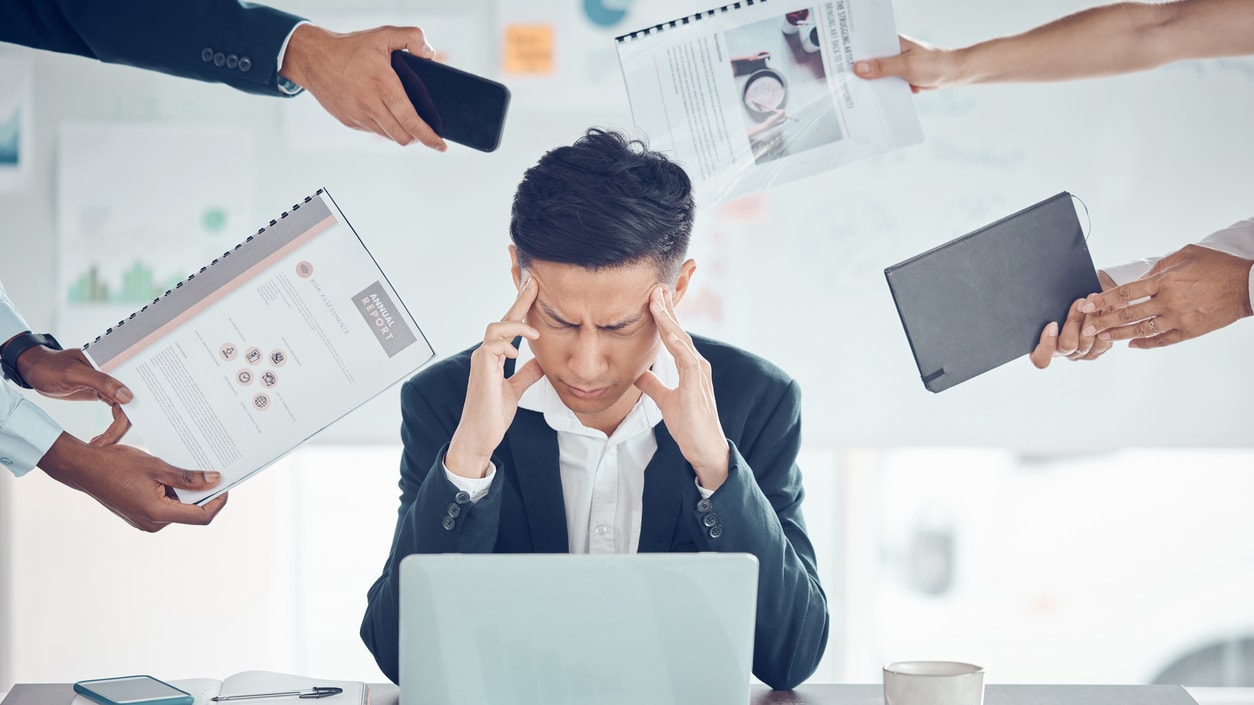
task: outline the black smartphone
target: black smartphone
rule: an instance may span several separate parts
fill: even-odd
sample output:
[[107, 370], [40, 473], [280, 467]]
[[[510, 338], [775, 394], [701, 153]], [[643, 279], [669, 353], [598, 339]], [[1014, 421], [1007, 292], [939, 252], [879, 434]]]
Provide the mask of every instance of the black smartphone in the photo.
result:
[[510, 99], [509, 89], [500, 83], [448, 66], [439, 62], [418, 57], [404, 51], [393, 51], [392, 64], [419, 116], [442, 138], [485, 152], [492, 152], [499, 146]]

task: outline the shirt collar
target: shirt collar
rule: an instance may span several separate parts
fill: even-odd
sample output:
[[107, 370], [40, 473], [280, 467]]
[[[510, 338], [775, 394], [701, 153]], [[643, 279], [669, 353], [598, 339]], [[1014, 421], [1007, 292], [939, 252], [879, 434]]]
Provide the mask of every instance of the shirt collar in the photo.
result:
[[[547, 424], [555, 431], [604, 438], [602, 431], [586, 427], [571, 410], [564, 404], [546, 375], [522, 393], [518, 407], [542, 413]], [[651, 429], [664, 419], [659, 408], [648, 394], [641, 394], [640, 398], [617, 428], [609, 440], [615, 442], [629, 439]], [[664, 345], [660, 345], [657, 357], [650, 369], [664, 385], [672, 389], [678, 385], [678, 370], [673, 357]], [[515, 361], [515, 371], [535, 357], [524, 337], [519, 346], [519, 354]]]

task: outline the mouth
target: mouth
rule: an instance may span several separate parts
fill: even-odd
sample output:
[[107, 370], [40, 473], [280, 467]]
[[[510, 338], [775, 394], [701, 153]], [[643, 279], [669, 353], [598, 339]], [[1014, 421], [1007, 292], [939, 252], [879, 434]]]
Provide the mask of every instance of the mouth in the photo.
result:
[[599, 398], [603, 396], [609, 391], [610, 387], [606, 387], [587, 389], [576, 387], [568, 384], [567, 387], [571, 394], [577, 398], [584, 400], [591, 400]]

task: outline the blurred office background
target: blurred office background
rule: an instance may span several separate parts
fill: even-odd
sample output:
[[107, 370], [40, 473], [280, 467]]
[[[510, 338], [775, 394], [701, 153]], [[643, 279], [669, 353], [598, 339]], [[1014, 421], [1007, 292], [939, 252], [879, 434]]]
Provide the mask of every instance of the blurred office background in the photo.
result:
[[[834, 617], [830, 648], [814, 682], [877, 682], [884, 661], [924, 658], [968, 660], [987, 666], [989, 682], [1174, 683], [1202, 686], [1254, 686], [1254, 433], [1251, 424], [1253, 322], [1161, 351], [1115, 350], [1096, 363], [1063, 364], [1039, 373], [1024, 358], [936, 396], [922, 387], [881, 271], [885, 267], [1066, 189], [1083, 199], [1091, 218], [1089, 246], [1099, 267], [1168, 252], [1254, 213], [1254, 58], [1184, 63], [1137, 75], [1067, 84], [963, 88], [916, 97], [926, 143], [700, 213], [693, 251], [699, 262], [697, 287], [679, 310], [691, 329], [723, 338], [773, 360], [799, 380], [804, 391], [806, 510]], [[473, 344], [512, 300], [506, 248], [509, 202], [521, 172], [547, 148], [568, 143], [590, 125], [632, 128], [612, 37], [708, 6], [691, 0], [276, 0], [272, 3], [340, 31], [391, 23], [422, 25], [448, 62], [508, 83], [515, 96], [500, 152], [405, 150], [338, 126], [307, 95], [284, 101], [78, 58], [0, 46], [0, 123], [21, 111], [22, 159], [0, 175], [0, 279], [34, 328], [82, 344], [137, 307], [148, 289], [193, 270], [320, 187], [328, 187], [441, 355]], [[139, 534], [93, 502], [36, 472], [18, 481], [0, 472], [0, 686], [142, 672], [166, 678], [224, 677], [240, 670], [269, 669], [332, 678], [383, 680], [356, 634], [366, 594], [387, 553], [396, 510], [400, 418], [395, 387], [236, 490], [213, 526]], [[950, 47], [1026, 29], [1093, 3], [896, 0], [899, 30]], [[73, 433], [89, 438], [107, 424], [106, 410], [42, 401]]]

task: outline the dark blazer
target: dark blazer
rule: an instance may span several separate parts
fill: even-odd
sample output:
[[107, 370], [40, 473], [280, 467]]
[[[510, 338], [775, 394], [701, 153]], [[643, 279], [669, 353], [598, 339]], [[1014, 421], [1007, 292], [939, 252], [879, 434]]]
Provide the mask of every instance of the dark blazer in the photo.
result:
[[124, 64], [188, 78], [223, 83], [244, 91], [272, 95], [288, 95], [278, 87], [278, 52], [301, 18], [266, 6], [232, 0], [5, 0], [0, 3], [0, 41], [94, 58], [104, 62]]
[[[695, 474], [662, 422], [653, 430], [659, 447], [645, 471], [639, 552], [723, 551], [753, 553], [760, 562], [753, 668], [754, 675], [776, 689], [792, 688], [814, 672], [827, 642], [829, 621], [826, 598], [818, 581], [813, 548], [805, 532], [801, 509], [803, 493], [800, 471], [795, 462], [800, 445], [799, 386], [771, 363], [725, 344], [694, 337], [698, 351], [710, 362], [720, 420], [731, 444], [729, 479], [704, 503], [694, 482]], [[402, 390], [401, 502], [391, 552], [381, 576], [370, 589], [361, 635], [385, 674], [398, 683], [398, 566], [402, 558], [413, 553], [568, 552], [557, 435], [538, 412], [520, 409], [493, 457], [496, 470], [488, 495], [472, 505], [444, 475], [442, 460], [464, 405], [472, 348], [433, 365], [408, 380]]]

